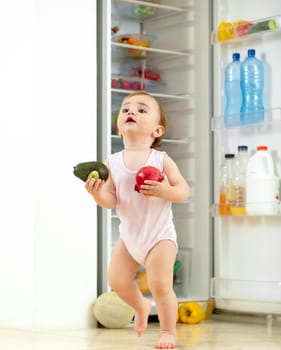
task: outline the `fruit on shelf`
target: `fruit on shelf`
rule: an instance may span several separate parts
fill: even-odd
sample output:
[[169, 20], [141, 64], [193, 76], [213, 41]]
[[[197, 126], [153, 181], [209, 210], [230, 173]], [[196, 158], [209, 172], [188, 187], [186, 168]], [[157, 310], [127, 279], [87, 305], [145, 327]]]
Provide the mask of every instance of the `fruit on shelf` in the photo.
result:
[[[157, 8], [158, 7], [151, 6], [151, 3], [156, 3], [160, 4], [161, 0], [144, 0], [140, 1], [123, 1], [116, 1], [116, 10], [119, 16], [124, 17], [135, 18], [139, 20], [147, 19], [152, 17], [159, 12]], [[148, 2], [147, 6], [144, 2]], [[142, 4], [136, 4], [140, 2]]]
[[137, 46], [148, 47], [150, 47], [150, 40], [145, 40], [145, 36], [139, 35], [134, 35], [130, 36], [126, 35], [121, 35], [118, 39], [117, 41], [120, 43]]
[[118, 79], [112, 79], [111, 84], [112, 88], [130, 90], [145, 90], [146, 88], [146, 84], [140, 81], [129, 80], [120, 78]]
[[239, 37], [242, 36], [246, 35], [248, 34], [250, 29], [253, 25], [253, 23], [249, 22], [244, 23], [240, 24], [235, 27], [235, 35]]
[[136, 66], [138, 67], [134, 67], [133, 70], [136, 76], [149, 80], [156, 81], [160, 81], [161, 79], [160, 73], [159, 73], [155, 71], [150, 68], [145, 68], [144, 70], [142, 66]]
[[221, 41], [230, 40], [228, 39], [234, 38], [234, 30], [233, 23], [229, 22], [221, 22], [218, 27], [218, 40]]
[[235, 38], [238, 34], [237, 32], [236, 34], [236, 28], [240, 26], [240, 30], [241, 34], [244, 27], [242, 26], [246, 24], [246, 28], [248, 22], [244, 20], [237, 20], [239, 21], [231, 22], [221, 22], [218, 27], [218, 30], [217, 37], [219, 41], [224, 41]]
[[145, 271], [138, 271], [136, 275], [136, 282], [139, 288], [143, 295], [149, 292], [149, 287], [147, 277], [147, 275]]
[[249, 28], [248, 33], [249, 34], [250, 34], [262, 31], [268, 30], [272, 30], [277, 28], [277, 25], [275, 20], [273, 19], [269, 19], [271, 20], [267, 20], [260, 22], [255, 23], [254, 25]]
[[154, 15], [155, 11], [154, 8], [153, 8], [149, 6], [137, 6], [136, 8], [135, 6], [134, 13], [137, 15], [141, 16], [143, 18], [149, 17]]
[[217, 35], [217, 40], [221, 42], [224, 41], [235, 38], [238, 38], [247, 35], [259, 32], [273, 30], [280, 27], [280, 15], [275, 17], [267, 18], [262, 20], [254, 21], [240, 20], [233, 22], [223, 22], [219, 23]]
[[120, 84], [119, 79], [112, 79], [111, 83], [111, 87], [114, 88], [120, 88]]
[[119, 30], [119, 26], [117, 25], [116, 25], [111, 28], [112, 34], [116, 34]]
[[[115, 37], [116, 42], [123, 44], [137, 46], [145, 48], [149, 48], [151, 46], [151, 42], [153, 38], [151, 35], [147, 34], [123, 34]], [[127, 51], [129, 55], [137, 58], [141, 58], [146, 57], [148, 53], [144, 50], [132, 48]]]

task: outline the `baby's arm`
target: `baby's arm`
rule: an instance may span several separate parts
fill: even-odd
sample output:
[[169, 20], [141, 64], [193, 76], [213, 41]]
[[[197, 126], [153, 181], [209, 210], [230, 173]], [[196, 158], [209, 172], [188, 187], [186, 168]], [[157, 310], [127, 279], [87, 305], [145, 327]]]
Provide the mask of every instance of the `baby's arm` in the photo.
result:
[[111, 176], [109, 171], [109, 176], [107, 180], [105, 181], [100, 179], [96, 180], [94, 179], [90, 179], [86, 181], [85, 186], [86, 190], [91, 194], [98, 205], [104, 208], [106, 208], [111, 209], [116, 207], [117, 200], [116, 197], [115, 187], [112, 180]]
[[164, 160], [164, 167], [163, 171], [166, 176], [170, 186], [169, 186], [165, 189], [164, 198], [172, 202], [181, 202], [187, 199], [189, 196], [190, 190], [189, 192], [189, 187], [186, 181], [181, 174], [175, 162], [166, 154], [165, 153]]

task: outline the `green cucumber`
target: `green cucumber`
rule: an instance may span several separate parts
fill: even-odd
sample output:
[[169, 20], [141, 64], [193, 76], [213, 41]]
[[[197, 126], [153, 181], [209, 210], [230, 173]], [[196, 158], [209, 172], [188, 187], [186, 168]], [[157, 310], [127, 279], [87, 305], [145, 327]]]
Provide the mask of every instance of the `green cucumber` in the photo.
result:
[[276, 21], [272, 19], [264, 21], [255, 24], [248, 29], [247, 34], [250, 34], [262, 31], [268, 30], [272, 30], [276, 28]]
[[109, 173], [108, 174], [108, 169], [104, 163], [95, 161], [88, 161], [90, 162], [86, 162], [78, 163], [73, 169], [73, 174], [77, 177], [81, 179], [82, 181], [86, 182], [88, 178], [101, 179], [105, 181], [107, 180]]

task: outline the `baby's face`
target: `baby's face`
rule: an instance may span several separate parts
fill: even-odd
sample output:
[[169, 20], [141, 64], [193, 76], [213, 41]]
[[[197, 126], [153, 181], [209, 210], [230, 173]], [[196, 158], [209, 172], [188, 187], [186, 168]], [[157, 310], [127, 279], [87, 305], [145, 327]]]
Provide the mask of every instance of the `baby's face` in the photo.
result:
[[119, 133], [123, 136], [125, 136], [127, 132], [137, 132], [143, 134], [147, 134], [147, 136], [151, 137], [154, 131], [159, 127], [160, 119], [160, 112], [158, 104], [151, 96], [145, 95], [134, 95], [136, 96], [126, 97], [121, 106], [117, 122]]

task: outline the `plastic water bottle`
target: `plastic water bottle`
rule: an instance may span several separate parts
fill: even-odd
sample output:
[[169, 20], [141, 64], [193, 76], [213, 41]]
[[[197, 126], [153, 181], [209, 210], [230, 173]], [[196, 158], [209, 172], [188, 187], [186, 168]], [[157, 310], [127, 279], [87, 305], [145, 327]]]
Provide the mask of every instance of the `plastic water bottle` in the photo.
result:
[[248, 160], [248, 147], [244, 145], [239, 145], [237, 154], [233, 160], [232, 166], [233, 180], [233, 199], [231, 203], [231, 215], [246, 215], [246, 188], [245, 190], [246, 182], [246, 168]]
[[240, 58], [240, 53], [233, 53], [232, 58], [233, 60], [226, 66], [225, 71], [225, 88], [226, 102], [224, 116], [224, 123], [226, 127], [234, 126], [240, 124], [240, 110], [242, 101], [242, 97], [240, 83], [240, 65], [241, 67]]
[[232, 161], [235, 155], [233, 154], [225, 154], [224, 159], [224, 161], [221, 167], [220, 180], [220, 188], [219, 209], [219, 214], [222, 215], [231, 215], [231, 204], [230, 204], [233, 197], [232, 184]]
[[241, 124], [249, 124], [261, 122], [264, 120], [263, 87], [264, 89], [264, 69], [263, 62], [255, 57], [255, 49], [248, 49], [248, 56], [241, 64], [241, 84], [242, 98], [241, 113], [240, 118]]
[[240, 164], [241, 162], [241, 172], [246, 176], [247, 165], [248, 163], [249, 157], [248, 146], [246, 145], [238, 145], [237, 147], [237, 151], [236, 160], [238, 157]]
[[251, 157], [249, 159], [247, 167], [246, 184], [246, 203], [247, 213], [251, 215], [276, 215], [279, 211], [279, 203], [280, 199], [279, 190], [279, 178], [275, 175], [273, 159], [269, 151], [267, 146], [258, 146], [255, 154]]

